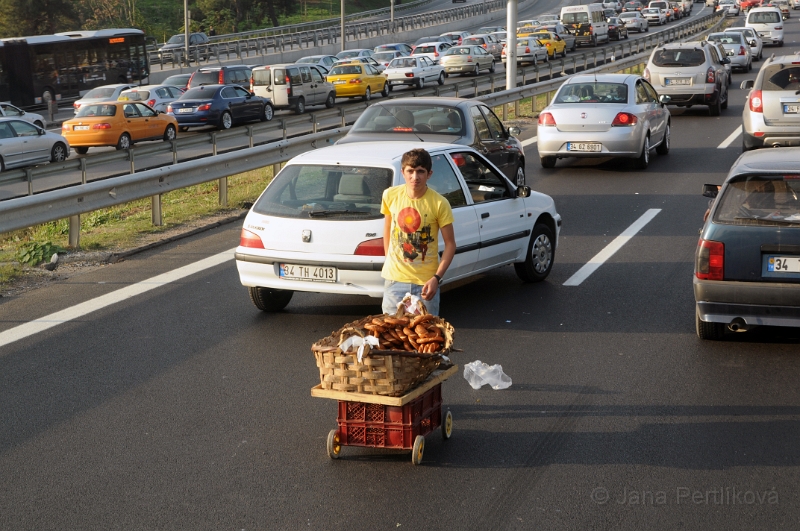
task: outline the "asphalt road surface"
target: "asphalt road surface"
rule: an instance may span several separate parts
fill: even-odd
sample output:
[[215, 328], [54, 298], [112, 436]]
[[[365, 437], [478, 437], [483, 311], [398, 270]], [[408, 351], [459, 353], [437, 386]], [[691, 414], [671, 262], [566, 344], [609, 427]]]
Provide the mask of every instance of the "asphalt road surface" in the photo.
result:
[[[510, 266], [443, 288], [441, 314], [456, 327], [457, 364], [478, 360], [501, 364], [514, 383], [507, 391], [472, 390], [459, 373], [443, 385], [444, 403], [454, 416], [453, 438], [444, 443], [438, 431], [428, 436], [422, 466], [412, 466], [409, 453], [345, 447], [342, 460], [330, 461], [325, 450], [325, 435], [335, 427], [336, 402], [309, 397], [319, 377], [309, 345], [347, 322], [380, 311], [377, 299], [298, 293], [284, 312], [265, 315], [251, 305], [228, 252], [237, 245], [241, 224], [231, 224], [0, 303], [0, 529], [248, 529], [475, 529], [616, 530], [797, 529], [800, 518], [797, 490], [800, 460], [799, 331], [788, 329], [762, 329], [713, 342], [699, 340], [694, 333], [693, 256], [707, 201], [700, 194], [702, 183], [720, 183], [739, 154], [741, 139], [736, 137], [746, 96], [737, 83], [756, 76], [757, 62], [752, 73], [735, 75], [729, 108], [715, 119], [702, 108], [672, 111], [672, 151], [666, 156], [653, 155], [649, 169], [638, 173], [622, 161], [559, 161], [554, 171], [540, 168], [534, 144], [528, 144], [528, 179], [535, 189], [552, 195], [565, 223], [551, 276], [542, 284], [521, 284]], [[646, 213], [650, 219], [621, 249], [578, 285], [565, 285], [585, 264]], [[795, 52], [800, 26], [794, 18], [787, 22], [787, 45], [775, 53]], [[533, 139], [533, 126], [521, 138]]]

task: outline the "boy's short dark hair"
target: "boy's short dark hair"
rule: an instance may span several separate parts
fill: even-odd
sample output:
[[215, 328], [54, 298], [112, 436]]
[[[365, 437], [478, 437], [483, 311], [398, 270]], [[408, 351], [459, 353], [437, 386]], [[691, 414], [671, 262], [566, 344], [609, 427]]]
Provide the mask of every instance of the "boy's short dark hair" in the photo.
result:
[[401, 168], [408, 166], [415, 168], [421, 166], [430, 172], [432, 168], [432, 160], [430, 154], [424, 149], [418, 148], [407, 152], [402, 156], [401, 163]]

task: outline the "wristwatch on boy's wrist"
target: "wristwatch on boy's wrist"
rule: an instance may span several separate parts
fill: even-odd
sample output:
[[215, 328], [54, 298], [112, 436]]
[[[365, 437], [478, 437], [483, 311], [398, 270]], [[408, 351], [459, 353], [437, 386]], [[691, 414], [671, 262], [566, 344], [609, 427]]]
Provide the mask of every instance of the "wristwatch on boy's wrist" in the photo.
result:
[[442, 277], [441, 278], [438, 274], [434, 274], [434, 276], [437, 280], [438, 283], [441, 283]]

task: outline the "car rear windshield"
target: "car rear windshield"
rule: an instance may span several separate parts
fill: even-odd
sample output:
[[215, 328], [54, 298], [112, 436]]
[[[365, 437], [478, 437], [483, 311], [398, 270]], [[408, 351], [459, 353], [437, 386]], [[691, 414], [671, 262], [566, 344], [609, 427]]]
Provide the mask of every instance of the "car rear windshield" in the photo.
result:
[[667, 48], [658, 50], [653, 54], [653, 63], [659, 67], [670, 67], [674, 66], [691, 67], [699, 66], [703, 65], [706, 59], [703, 51], [699, 49], [681, 48]]
[[359, 56], [360, 52], [359, 50], [355, 50], [353, 51], [347, 51], [341, 52], [337, 54], [336, 55], [337, 58], [342, 59], [353, 58]]
[[341, 66], [334, 66], [331, 71], [329, 75], [341, 75], [362, 74], [361, 67], [357, 65], [345, 65]]
[[468, 38], [462, 40], [462, 44], [480, 45], [484, 45], [485, 39], [483, 38]]
[[436, 52], [436, 47], [431, 45], [432, 46], [419, 46], [414, 50], [414, 54], [428, 53], [432, 53]]
[[781, 22], [781, 15], [778, 13], [773, 11], [771, 12], [758, 12], [750, 13], [748, 17], [747, 24], [770, 24], [777, 23]]
[[392, 68], [411, 68], [416, 67], [416, 59], [412, 58], [397, 58], [392, 60], [388, 67]]
[[101, 104], [83, 105], [75, 117], [84, 117], [101, 116], [108, 117], [116, 115], [117, 105]]
[[624, 13], [621, 13], [619, 17], [619, 18], [624, 19], [632, 18], [636, 18], [638, 12], [628, 12]]
[[215, 93], [215, 90], [210, 90], [202, 87], [198, 87], [187, 90], [179, 99], [186, 100], [193, 100], [212, 99]]
[[723, 44], [743, 44], [743, 37], [741, 33], [737, 32], [728, 32], [726, 33], [720, 33], [712, 34], [707, 37], [707, 40], [713, 42]]
[[373, 57], [377, 62], [389, 61], [393, 59], [395, 55], [395, 52], [381, 52], [374, 54]]
[[220, 73], [219, 71], [197, 71], [193, 76], [190, 83], [192, 87], [201, 86], [199, 85], [217, 84], [219, 83]]
[[567, 24], [583, 24], [589, 22], [589, 18], [588, 13], [584, 12], [579, 12], [575, 13], [564, 13], [562, 16], [562, 23]]
[[445, 55], [469, 55], [473, 53], [471, 48], [467, 46], [463, 47], [455, 47], [451, 48], [445, 52]]
[[630, 2], [628, 3], [627, 3], [623, 6], [627, 9], [634, 9], [638, 8], [641, 4], [637, 2]]
[[761, 89], [767, 91], [771, 91], [790, 90], [795, 91], [800, 90], [800, 66], [781, 64], [772, 64], [764, 68], [763, 80]]
[[265, 215], [290, 218], [315, 219], [377, 219], [383, 217], [380, 211], [383, 191], [391, 185], [394, 173], [393, 169], [340, 165], [288, 165], [278, 175], [253, 206], [253, 211]]
[[789, 224], [800, 225], [800, 174], [792, 175], [749, 175], [738, 177], [728, 183], [718, 200], [719, 204], [715, 211], [713, 220], [718, 223], [748, 225], [784, 225]]
[[368, 133], [372, 132], [409, 134], [414, 133], [453, 135], [463, 136], [465, 120], [460, 110], [455, 108], [432, 104], [398, 105], [387, 104], [378, 106], [371, 106], [361, 115], [353, 126], [352, 132]]
[[253, 84], [255, 86], [271, 86], [271, 70], [267, 69], [268, 70], [255, 70], [252, 72]]
[[424, 37], [417, 39], [415, 43], [416, 45], [428, 42], [438, 42], [443, 41], [444, 37], [437, 36], [434, 36], [430, 37]]
[[90, 99], [109, 98], [113, 96], [116, 89], [112, 87], [99, 87], [91, 90], [82, 97], [85, 99]]
[[581, 83], [567, 84], [563, 85], [554, 101], [555, 104], [574, 103], [627, 103], [628, 99], [628, 89], [627, 85], [618, 83], [595, 83]]
[[148, 99], [151, 91], [145, 90], [140, 90], [136, 91], [123, 92], [117, 100], [124, 101], [143, 101]]

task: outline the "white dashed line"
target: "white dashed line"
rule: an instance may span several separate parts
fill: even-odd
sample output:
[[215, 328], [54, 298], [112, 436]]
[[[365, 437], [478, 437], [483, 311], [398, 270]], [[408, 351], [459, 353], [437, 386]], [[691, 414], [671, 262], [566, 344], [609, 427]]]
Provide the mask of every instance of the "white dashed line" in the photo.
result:
[[742, 131], [742, 126], [738, 126], [716, 149], [726, 149], [741, 135]]
[[532, 144], [537, 143], [539, 137], [535, 136], [534, 137], [521, 141], [521, 146], [525, 147]]
[[662, 209], [649, 209], [620, 235], [616, 238], [582, 267], [564, 283], [564, 286], [578, 286], [585, 280], [621, 248], [659, 213]]

